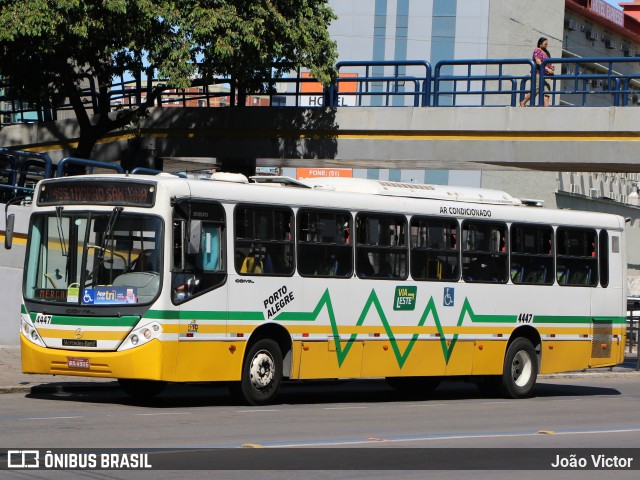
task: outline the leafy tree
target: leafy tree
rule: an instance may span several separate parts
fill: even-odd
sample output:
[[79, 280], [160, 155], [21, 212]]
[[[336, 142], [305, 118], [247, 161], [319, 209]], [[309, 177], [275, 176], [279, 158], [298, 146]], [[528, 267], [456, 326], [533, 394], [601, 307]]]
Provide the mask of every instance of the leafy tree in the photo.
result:
[[[334, 74], [336, 48], [327, 31], [328, 25], [335, 16], [324, 0], [0, 0], [0, 74], [9, 80], [12, 96], [40, 106], [45, 100], [55, 106], [68, 99], [79, 121], [80, 137], [75, 156], [90, 158], [94, 144], [106, 133], [129, 125], [145, 113], [158, 97], [161, 86], [156, 86], [145, 96], [145, 103], [138, 107], [111, 111], [110, 87], [114, 78], [129, 74], [134, 76], [148, 68], [164, 81], [164, 87], [185, 88], [197, 77], [206, 81], [216, 76], [233, 77], [241, 91], [259, 92], [265, 89], [265, 79], [299, 67], [309, 68], [314, 76], [326, 84]], [[96, 93], [92, 100], [97, 106], [93, 116], [89, 115], [83, 102], [87, 99], [81, 88], [94, 81]]]

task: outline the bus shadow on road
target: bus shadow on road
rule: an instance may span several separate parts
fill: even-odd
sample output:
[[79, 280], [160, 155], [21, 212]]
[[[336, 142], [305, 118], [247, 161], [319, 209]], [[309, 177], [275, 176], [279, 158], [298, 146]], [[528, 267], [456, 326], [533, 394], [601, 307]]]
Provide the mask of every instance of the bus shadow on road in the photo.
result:
[[[287, 405], [379, 403], [377, 404], [422, 401], [462, 401], [492, 399], [505, 399], [498, 394], [490, 395], [481, 393], [475, 384], [459, 381], [444, 381], [437, 390], [429, 393], [412, 392], [393, 390], [382, 378], [373, 380], [321, 381], [293, 382], [284, 384], [274, 405]], [[205, 383], [203, 384], [170, 384], [163, 393], [152, 399], [142, 400], [133, 398], [127, 395], [114, 384], [110, 387], [66, 389], [62, 386], [49, 385], [45, 388], [35, 389], [25, 396], [30, 399], [105, 404], [117, 404], [162, 409], [215, 406], [226, 407], [241, 406], [230, 395], [225, 385], [217, 383]], [[605, 396], [621, 395], [620, 391], [614, 388], [596, 386], [539, 382], [535, 387], [533, 399], [546, 398]]]

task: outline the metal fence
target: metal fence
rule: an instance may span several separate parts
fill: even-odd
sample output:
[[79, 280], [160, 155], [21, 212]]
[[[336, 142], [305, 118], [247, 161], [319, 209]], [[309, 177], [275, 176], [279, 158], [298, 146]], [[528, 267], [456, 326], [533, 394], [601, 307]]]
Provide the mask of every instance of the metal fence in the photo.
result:
[[[284, 77], [266, 79], [260, 91], [245, 92], [250, 100], [246, 105], [287, 107], [292, 106], [325, 106], [338, 107], [361, 106], [384, 107], [505, 106], [516, 106], [528, 93], [532, 97], [530, 106], [544, 105], [544, 95], [549, 95], [551, 106], [634, 106], [640, 104], [640, 72], [636, 72], [637, 58], [617, 57], [613, 58], [555, 58], [544, 61], [556, 65], [556, 73], [553, 77], [545, 76], [543, 68], [539, 70], [531, 59], [490, 59], [444, 60], [433, 66], [427, 61], [347, 61], [336, 64], [338, 76], [334, 83], [324, 88], [305, 72], [291, 72]], [[218, 78], [207, 82], [196, 78], [191, 87], [184, 89], [169, 88], [150, 71], [136, 75], [134, 79], [114, 81], [109, 91], [109, 107], [112, 111], [142, 105], [157, 90], [154, 106], [190, 108], [233, 107], [245, 103], [234, 78]], [[54, 106], [45, 98], [36, 105], [30, 105], [10, 96], [11, 84], [0, 80], [0, 125], [43, 122], [65, 118], [64, 111], [72, 112], [70, 103]], [[87, 109], [97, 112], [101, 101], [94, 79], [87, 77], [82, 83], [82, 101]], [[549, 83], [549, 90], [536, 88]]]

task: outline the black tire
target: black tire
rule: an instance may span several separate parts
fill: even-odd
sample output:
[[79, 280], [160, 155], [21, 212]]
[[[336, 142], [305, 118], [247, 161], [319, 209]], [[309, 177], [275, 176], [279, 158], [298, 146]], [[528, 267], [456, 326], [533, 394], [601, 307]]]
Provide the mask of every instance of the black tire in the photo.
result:
[[283, 374], [283, 365], [282, 354], [278, 344], [274, 341], [269, 339], [261, 339], [251, 346], [246, 355], [244, 360], [240, 382], [234, 382], [229, 385], [230, 392], [236, 399], [245, 404], [257, 406], [269, 404], [276, 398], [282, 382]]
[[118, 379], [118, 382], [121, 389], [131, 397], [141, 400], [148, 400], [155, 397], [165, 389], [167, 382], [162, 381], [144, 380], [122, 379]]
[[532, 344], [527, 338], [519, 337], [514, 340], [509, 346], [505, 356], [501, 386], [503, 395], [507, 398], [512, 398], [516, 399], [530, 397], [536, 382], [538, 370], [538, 357]]
[[423, 377], [417, 376], [419, 377], [386, 377], [386, 380], [389, 386], [400, 391], [422, 395], [431, 393], [438, 387], [443, 378], [435, 376], [431, 377], [429, 376]]

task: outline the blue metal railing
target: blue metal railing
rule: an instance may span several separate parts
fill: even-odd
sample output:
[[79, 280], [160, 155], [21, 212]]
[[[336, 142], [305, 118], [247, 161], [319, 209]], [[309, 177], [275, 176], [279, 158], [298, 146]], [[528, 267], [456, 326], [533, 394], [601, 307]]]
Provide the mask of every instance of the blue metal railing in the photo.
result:
[[[539, 76], [535, 65], [531, 59], [485, 59], [447, 60], [439, 62], [433, 67], [428, 61], [345, 61], [337, 63], [336, 68], [339, 75], [335, 83], [323, 89], [313, 78], [299, 71], [292, 72], [285, 78], [266, 78], [261, 92], [246, 92], [250, 99], [246, 105], [275, 106], [380, 106], [384, 107], [399, 106], [425, 107], [458, 106], [516, 106], [527, 93], [532, 97], [530, 105], [544, 105], [545, 88], [536, 93], [537, 85], [549, 82], [550, 104], [556, 106], [626, 106], [638, 104], [640, 92], [640, 74], [628, 66], [639, 62], [635, 57], [592, 58], [555, 58], [544, 61], [556, 65], [556, 76]], [[196, 80], [189, 89], [176, 89], [162, 86], [162, 81], [153, 78], [152, 72], [146, 72], [146, 79], [140, 74], [130, 81], [120, 80], [112, 85], [109, 94], [110, 110], [116, 110], [140, 105], [153, 92], [158, 93], [153, 105], [164, 107], [210, 107], [239, 105], [241, 96], [234, 78], [217, 78], [210, 81]], [[30, 106], [4, 95], [7, 86], [0, 81], [0, 125], [40, 122], [57, 119], [60, 111], [71, 110], [71, 105], [63, 105], [53, 109], [46, 100], [39, 106]], [[82, 93], [86, 108], [98, 112], [100, 99], [94, 81], [89, 78]]]
[[34, 187], [38, 180], [51, 177], [53, 172], [53, 163], [47, 154], [0, 148], [0, 198], [3, 202], [21, 195], [27, 195], [34, 191]]
[[[336, 63], [338, 78], [336, 83], [328, 87], [328, 96], [331, 100], [330, 106], [339, 106], [351, 104], [352, 102], [339, 102], [340, 97], [349, 98], [355, 98], [354, 106], [375, 106], [376, 100], [380, 100], [380, 106], [392, 106], [394, 100], [402, 100], [403, 107], [405, 98], [409, 100], [410, 107], [429, 106], [429, 102], [431, 86], [431, 65], [425, 61], [344, 61]], [[364, 69], [364, 75], [360, 77], [358, 72], [344, 72], [344, 69], [356, 70], [356, 68]], [[356, 89], [341, 88], [342, 85], [346, 86], [355, 85]], [[417, 72], [411, 75], [407, 74], [407, 69]], [[345, 76], [339, 76], [342, 72]], [[349, 74], [358, 76], [347, 76]], [[407, 91], [407, 87], [412, 87]]]
[[[490, 96], [495, 99], [497, 95], [506, 96], [509, 106], [516, 106], [519, 101], [518, 98], [525, 93], [535, 94], [536, 85], [535, 63], [530, 59], [517, 59], [503, 60], [488, 59], [484, 60], [450, 60], [438, 62], [435, 66], [433, 96], [433, 106], [441, 106], [441, 97], [450, 98], [450, 106], [459, 106], [458, 97], [471, 98], [471, 102], [466, 103], [465, 106], [488, 106], [487, 100]], [[514, 66], [520, 66], [525, 73], [519, 74], [512, 72]], [[530, 80], [530, 90], [525, 90], [525, 83]], [[491, 105], [504, 106], [504, 102]], [[445, 74], [444, 69], [453, 71]], [[492, 69], [496, 73], [489, 73]]]
[[[596, 58], [573, 58], [551, 59], [545, 60], [541, 66], [541, 85], [546, 81], [552, 86], [548, 94], [551, 98], [550, 105], [558, 105], [556, 98], [560, 95], [565, 105], [578, 106], [598, 106], [589, 103], [589, 99], [601, 99], [600, 104], [608, 106], [626, 106], [637, 104], [640, 93], [640, 72], [628, 73], [621, 73], [616, 71], [616, 66], [628, 64], [638, 64], [638, 58], [630, 57], [613, 58], [609, 57], [600, 57]], [[545, 75], [545, 67], [548, 63], [556, 66], [556, 73], [551, 77]], [[538, 94], [538, 105], [542, 105], [545, 93], [541, 90]], [[570, 102], [566, 100], [578, 100], [578, 102]], [[558, 65], [561, 69], [558, 74]], [[635, 94], [636, 100], [632, 101]]]
[[58, 163], [56, 171], [56, 177], [62, 177], [65, 173], [65, 167], [68, 165], [77, 165], [85, 168], [89, 168], [89, 173], [93, 173], [93, 168], [99, 168], [115, 170], [116, 172], [121, 174], [125, 173], [124, 169], [118, 164], [108, 163], [96, 160], [83, 159], [74, 157], [66, 157]]
[[[59, 161], [56, 167], [49, 155], [5, 148], [0, 148], [0, 203], [6, 203], [14, 198], [28, 196], [34, 192], [37, 181], [54, 177], [62, 177], [69, 173], [69, 166], [75, 166], [88, 173], [93, 173], [94, 168], [113, 170], [117, 173], [122, 174], [126, 171], [118, 164], [110, 163], [94, 160], [71, 157], [67, 157]], [[129, 172], [133, 175], [142, 174], [156, 175], [164, 172], [148, 168], [138, 167]], [[184, 174], [176, 173], [175, 175], [181, 178], [187, 178]]]

